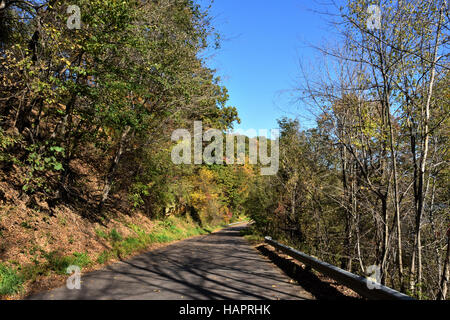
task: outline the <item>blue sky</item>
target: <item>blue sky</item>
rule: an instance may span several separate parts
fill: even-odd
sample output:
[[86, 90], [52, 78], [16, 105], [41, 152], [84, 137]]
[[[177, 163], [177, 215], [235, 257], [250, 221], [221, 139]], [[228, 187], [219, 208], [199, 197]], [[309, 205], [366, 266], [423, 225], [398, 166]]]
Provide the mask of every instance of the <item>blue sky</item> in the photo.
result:
[[217, 73], [222, 79], [222, 83], [228, 88], [230, 97], [229, 105], [237, 107], [242, 122], [234, 129], [271, 129], [277, 127], [277, 119], [283, 116], [295, 117], [299, 114], [303, 129], [312, 126], [315, 122], [304, 119], [313, 117], [300, 106], [292, 104], [292, 92], [299, 74], [299, 58], [305, 61], [312, 60], [317, 53], [306, 45], [309, 43], [320, 44], [322, 40], [328, 37], [327, 25], [323, 17], [311, 11], [314, 7], [314, 1], [308, 0], [281, 0], [277, 1], [259, 0], [215, 0], [211, 12], [214, 19], [214, 24], [220, 33], [225, 37], [220, 50], [214, 52], [214, 56], [208, 63], [210, 67], [217, 69]]

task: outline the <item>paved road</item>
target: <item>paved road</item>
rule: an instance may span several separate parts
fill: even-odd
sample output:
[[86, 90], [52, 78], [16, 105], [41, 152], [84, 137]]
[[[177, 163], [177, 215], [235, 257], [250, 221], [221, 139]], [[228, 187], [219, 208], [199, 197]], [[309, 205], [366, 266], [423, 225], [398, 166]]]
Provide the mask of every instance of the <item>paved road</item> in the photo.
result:
[[114, 264], [97, 271], [82, 275], [82, 288], [78, 290], [70, 290], [64, 287], [31, 296], [29, 299], [110, 299], [114, 300], [123, 299], [150, 299], [154, 300], [163, 299], [173, 300], [186, 299], [196, 300], [225, 299], [314, 299], [311, 295], [298, 285], [291, 283], [289, 278], [266, 258], [261, 255], [240, 236], [241, 226], [234, 226], [206, 236], [196, 237], [167, 246], [138, 256], [130, 260]]

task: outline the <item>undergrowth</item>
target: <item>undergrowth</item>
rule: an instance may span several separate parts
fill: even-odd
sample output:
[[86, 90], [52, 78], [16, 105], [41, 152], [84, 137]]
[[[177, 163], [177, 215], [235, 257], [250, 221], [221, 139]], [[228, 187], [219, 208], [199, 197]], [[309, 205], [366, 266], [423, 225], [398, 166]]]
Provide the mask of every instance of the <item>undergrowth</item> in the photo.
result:
[[17, 270], [5, 265], [0, 262], [0, 295], [10, 295], [20, 291], [22, 288], [23, 280], [24, 280]]

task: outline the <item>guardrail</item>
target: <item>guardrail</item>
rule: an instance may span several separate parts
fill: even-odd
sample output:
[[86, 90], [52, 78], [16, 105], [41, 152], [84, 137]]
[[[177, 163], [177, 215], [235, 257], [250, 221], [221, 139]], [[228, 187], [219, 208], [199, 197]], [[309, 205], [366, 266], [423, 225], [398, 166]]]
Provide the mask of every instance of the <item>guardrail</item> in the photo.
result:
[[270, 237], [265, 237], [265, 242], [277, 249], [306, 265], [337, 281], [353, 290], [365, 298], [373, 300], [416, 300], [411, 297], [386, 286], [377, 283], [369, 287], [368, 283], [373, 283], [365, 277], [359, 276], [317, 259], [299, 251], [275, 241]]
[[248, 221], [240, 221], [236, 222], [228, 224], [228, 226], [231, 226], [244, 223], [251, 223]]

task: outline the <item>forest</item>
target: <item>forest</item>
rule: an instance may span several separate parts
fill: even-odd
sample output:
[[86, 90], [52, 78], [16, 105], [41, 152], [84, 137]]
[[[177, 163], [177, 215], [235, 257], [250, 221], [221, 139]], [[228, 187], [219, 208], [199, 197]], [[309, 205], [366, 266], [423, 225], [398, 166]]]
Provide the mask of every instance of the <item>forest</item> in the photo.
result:
[[448, 13], [446, 1], [401, 1], [395, 4], [386, 3], [381, 9], [380, 28], [366, 28], [367, 21], [371, 19], [367, 1], [349, 1], [347, 7], [341, 7], [339, 17], [333, 21], [340, 35], [339, 46], [317, 47], [322, 62], [314, 69], [302, 64], [296, 93], [299, 101], [307, 105], [316, 116], [318, 126], [303, 131], [296, 119], [280, 119], [280, 169], [277, 175], [267, 179], [259, 178], [248, 199], [250, 213], [263, 234], [274, 234], [306, 252], [349, 271], [363, 275], [369, 265], [379, 265], [381, 283], [421, 299], [446, 299], [449, 274], [449, 143], [450, 125], [449, 112]]
[[[1, 0], [0, 5], [0, 297], [24, 293], [50, 274], [57, 274], [70, 260], [103, 262], [147, 247], [149, 243], [168, 241], [206, 232], [244, 217], [253, 220], [251, 231], [258, 237], [268, 235], [341, 268], [363, 276], [370, 265], [380, 266], [381, 283], [420, 299], [448, 300], [450, 240], [450, 172], [449, 168], [450, 108], [448, 45], [448, 4], [446, 0], [381, 1], [381, 17], [373, 16], [367, 0], [344, 1], [344, 6], [334, 5], [339, 14], [327, 16], [340, 35], [335, 43], [315, 47], [320, 64], [300, 63], [295, 97], [315, 118], [315, 127], [302, 128], [300, 118], [279, 118], [279, 170], [275, 175], [262, 176], [259, 164], [174, 164], [171, 157], [173, 130], [193, 127], [194, 121], [202, 121], [204, 127], [222, 130], [225, 137], [240, 120], [237, 107], [228, 105], [229, 93], [218, 75], [207, 63], [213, 51], [221, 47], [222, 36], [216, 29], [208, 9], [191, 0], [75, 0], [67, 1]], [[74, 24], [76, 11], [67, 10], [68, 4], [80, 7], [80, 25]], [[97, 244], [107, 242], [107, 250]], [[157, 227], [158, 237], [150, 234]]]

